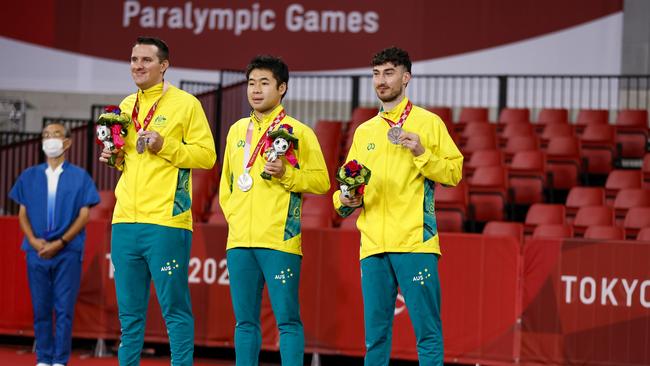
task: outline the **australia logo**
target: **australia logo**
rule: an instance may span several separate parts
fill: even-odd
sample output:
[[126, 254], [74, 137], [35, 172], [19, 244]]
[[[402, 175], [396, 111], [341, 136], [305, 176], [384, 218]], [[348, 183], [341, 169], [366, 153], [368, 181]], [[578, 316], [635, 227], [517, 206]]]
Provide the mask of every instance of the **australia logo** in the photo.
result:
[[289, 267], [285, 270], [282, 270], [280, 273], [275, 275], [274, 278], [274, 279], [282, 282], [282, 284], [286, 284], [286, 281], [293, 277], [294, 275]]
[[431, 277], [431, 275], [428, 270], [428, 268], [426, 268], [422, 271], [419, 271], [417, 275], [413, 276], [413, 282], [418, 282], [422, 285], [424, 285], [426, 280]]
[[165, 265], [161, 267], [161, 272], [166, 272], [171, 276], [175, 270], [179, 269], [179, 265], [176, 260], [172, 260], [171, 262], [166, 262], [166, 264]]
[[166, 120], [167, 121], [165, 116], [160, 115], [158, 116], [157, 116], [153, 122], [154, 126], [163, 126], [166, 124]]

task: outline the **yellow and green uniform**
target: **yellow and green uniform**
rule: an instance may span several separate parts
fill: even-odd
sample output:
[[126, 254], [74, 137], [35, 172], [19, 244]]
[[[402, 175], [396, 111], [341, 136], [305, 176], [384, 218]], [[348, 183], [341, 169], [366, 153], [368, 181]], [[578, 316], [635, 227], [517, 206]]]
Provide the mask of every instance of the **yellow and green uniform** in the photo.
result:
[[[346, 162], [354, 159], [370, 169], [371, 177], [363, 198], [363, 207], [357, 222], [357, 226], [361, 233], [360, 259], [383, 252], [441, 253], [434, 210], [434, 182], [454, 186], [461, 180], [463, 157], [446, 130], [445, 125], [438, 116], [424, 109], [414, 105], [402, 127], [404, 131], [417, 134], [425, 151], [422, 155], [414, 157], [410, 150], [399, 145], [392, 144], [387, 138], [387, 133], [390, 127], [383, 117], [395, 122], [398, 121], [408, 101], [405, 97], [402, 102], [390, 111], [385, 111], [360, 125], [356, 130]], [[334, 205], [340, 215], [347, 216], [353, 211], [349, 208], [341, 206], [339, 190], [333, 194]]]
[[[162, 148], [156, 155], [148, 150], [139, 155], [135, 149], [137, 134], [133, 122], [129, 127], [124, 146], [125, 159], [120, 167], [122, 173], [115, 191], [117, 201], [113, 216], [111, 256], [115, 271], [116, 290], [122, 334], [118, 357], [121, 365], [138, 365], [144, 337], [144, 330], [149, 293], [149, 283], [153, 280], [162, 312], [168, 330], [173, 365], [192, 365], [193, 351], [194, 324], [187, 278], [192, 234], [191, 194], [192, 190], [192, 178], [191, 169], [210, 169], [216, 161], [215, 147], [209, 125], [200, 102], [193, 96], [171, 85], [163, 96], [163, 82], [146, 90], [138, 90], [139, 108], [138, 120], [142, 125], [152, 105], [160, 98], [160, 101], [148, 127], [147, 131], [157, 131], [164, 139]], [[130, 117], [136, 101], [136, 93], [125, 98], [119, 106]]]
[[221, 177], [219, 200], [229, 226], [227, 253], [231, 295], [236, 320], [235, 337], [236, 366], [257, 366], [261, 344], [260, 307], [263, 286], [267, 285], [269, 296], [280, 334], [280, 351], [283, 365], [292, 366], [303, 365], [304, 347], [304, 332], [300, 317], [298, 295], [301, 258], [301, 228], [300, 224], [302, 193], [325, 194], [329, 188], [328, 174], [318, 140], [311, 128], [286, 115], [279, 125], [287, 124], [291, 126], [298, 145], [294, 152], [298, 162], [295, 167], [284, 161], [285, 173], [280, 179], [263, 180], [261, 176], [266, 160], [258, 155], [250, 171], [253, 181], [251, 189], [244, 193], [237, 185], [237, 179], [244, 171], [244, 154], [247, 132], [251, 123], [250, 154], [252, 155], [259, 140], [284, 107], [280, 105], [260, 121], [252, 112], [250, 117], [239, 120], [230, 129], [228, 134]]
[[[402, 290], [416, 334], [418, 354], [421, 364], [442, 365], [442, 329], [440, 319], [440, 290], [437, 267], [440, 247], [434, 207], [435, 182], [453, 186], [461, 180], [463, 157], [449, 135], [443, 122], [439, 117], [415, 105], [402, 126], [404, 131], [417, 134], [426, 152], [416, 157], [407, 148], [393, 144], [386, 138], [390, 127], [385, 118], [397, 123], [409, 100], [405, 98], [391, 111], [383, 111], [357, 128], [346, 162], [354, 159], [370, 169], [371, 177], [365, 191], [357, 226], [361, 233], [361, 246], [360, 250], [366, 345], [367, 349], [365, 363], [372, 366], [389, 365], [393, 313], [398, 285]], [[341, 216], [349, 216], [355, 209], [341, 205], [339, 190], [333, 194], [334, 207]]]
[[329, 177], [320, 146], [312, 129], [288, 115], [279, 123], [293, 126], [293, 133], [298, 140], [298, 148], [294, 150], [298, 163], [296, 168], [284, 162], [286, 171], [280, 179], [263, 180], [260, 176], [266, 162], [262, 156], [258, 156], [250, 172], [254, 182], [250, 191], [244, 192], [237, 187], [237, 179], [244, 171], [244, 148], [249, 122], [253, 121], [253, 130], [250, 151], [251, 156], [260, 138], [283, 108], [280, 104], [262, 120], [258, 120], [252, 112], [250, 117], [241, 119], [231, 126], [226, 143], [220, 184], [219, 201], [229, 225], [227, 249], [238, 248], [267, 248], [293, 254], [302, 255], [300, 221], [302, 193], [325, 194], [329, 188]]
[[[135, 149], [137, 134], [133, 122], [129, 128], [124, 148], [125, 158], [121, 176], [115, 191], [117, 200], [112, 223], [145, 223], [184, 229], [192, 230], [191, 199], [191, 169], [211, 169], [216, 160], [215, 145], [206, 116], [200, 103], [195, 97], [171, 85], [160, 101], [147, 130], [157, 132], [165, 139], [162, 148], [156, 155], [146, 151], [142, 154], [138, 154]], [[163, 91], [163, 82], [143, 91], [138, 89], [139, 105], [139, 115], [138, 120], [142, 124], [150, 108], [160, 97]], [[122, 111], [130, 116], [136, 100], [136, 93], [125, 98], [119, 106]]]

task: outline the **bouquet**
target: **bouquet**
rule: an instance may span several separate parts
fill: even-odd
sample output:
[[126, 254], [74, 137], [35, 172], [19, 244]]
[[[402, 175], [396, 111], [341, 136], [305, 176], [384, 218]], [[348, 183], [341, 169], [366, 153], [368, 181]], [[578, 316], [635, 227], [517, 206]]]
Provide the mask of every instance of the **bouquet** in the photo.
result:
[[[282, 124], [275, 130], [268, 133], [263, 147], [260, 153], [264, 156], [267, 161], [274, 161], [279, 157], [284, 155], [289, 163], [294, 167], [298, 166], [298, 162], [293, 151], [298, 148], [298, 139], [293, 134], [293, 128], [288, 124]], [[272, 176], [262, 171], [261, 177], [267, 180], [271, 179]]]
[[365, 187], [368, 183], [371, 176], [371, 170], [359, 163], [355, 160], [351, 160], [340, 168], [336, 177], [336, 180], [340, 182], [341, 193], [348, 198], [354, 197], [357, 194], [364, 195]]
[[[96, 143], [104, 146], [104, 150], [108, 151], [112, 151], [115, 149], [122, 149], [125, 143], [123, 138], [127, 135], [128, 127], [132, 121], [126, 113], [122, 113], [118, 106], [111, 105], [105, 107], [105, 113], [101, 114], [96, 124]], [[118, 155], [115, 153], [111, 155], [108, 161], [108, 166], [114, 166]]]

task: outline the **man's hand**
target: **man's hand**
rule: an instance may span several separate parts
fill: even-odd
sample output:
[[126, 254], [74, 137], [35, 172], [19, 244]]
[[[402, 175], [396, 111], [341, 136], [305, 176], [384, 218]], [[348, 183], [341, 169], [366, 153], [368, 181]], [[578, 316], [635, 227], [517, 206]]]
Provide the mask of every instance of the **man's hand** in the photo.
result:
[[112, 154], [117, 154], [114, 166], [119, 166], [123, 163], [124, 157], [124, 151], [122, 150], [115, 149], [111, 151], [109, 150], [103, 149], [99, 159], [100, 162], [105, 163], [107, 164]]
[[350, 198], [345, 197], [341, 192], [340, 196], [340, 200], [343, 205], [348, 207], [355, 208], [360, 207], [362, 204], [363, 200], [363, 196], [361, 195], [355, 195]]
[[40, 238], [33, 238], [35, 239], [29, 240], [30, 247], [31, 246], [38, 252], [45, 247], [47, 242], [44, 239]]
[[282, 177], [285, 173], [285, 169], [283, 161], [281, 158], [277, 158], [277, 159], [271, 162], [272, 161], [267, 161], [264, 168], [264, 172], [265, 172], [274, 177], [278, 179]]
[[421, 145], [419, 137], [417, 134], [404, 131], [403, 130], [399, 137], [399, 143], [404, 147], [409, 149], [414, 156], [418, 156], [422, 155], [425, 151], [424, 147]]
[[38, 252], [39, 257], [43, 258], [44, 259], [50, 259], [54, 257], [64, 246], [63, 242], [60, 240], [56, 240], [51, 242], [47, 242], [44, 247]]
[[147, 149], [152, 153], [156, 154], [162, 149], [163, 145], [164, 139], [158, 132], [154, 131], [147, 131], [139, 130], [139, 137], [144, 138], [147, 145]]

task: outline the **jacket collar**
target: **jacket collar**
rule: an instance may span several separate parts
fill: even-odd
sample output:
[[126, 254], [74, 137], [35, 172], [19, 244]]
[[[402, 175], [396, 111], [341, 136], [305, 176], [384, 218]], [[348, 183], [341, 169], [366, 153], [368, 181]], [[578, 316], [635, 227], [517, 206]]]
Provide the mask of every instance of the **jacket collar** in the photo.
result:
[[386, 111], [380, 110], [380, 111], [379, 115], [382, 117], [394, 122], [398, 122], [401, 116], [401, 115], [405, 108], [408, 103], [409, 99], [405, 96], [402, 101], [396, 106], [392, 109], [388, 111]]

